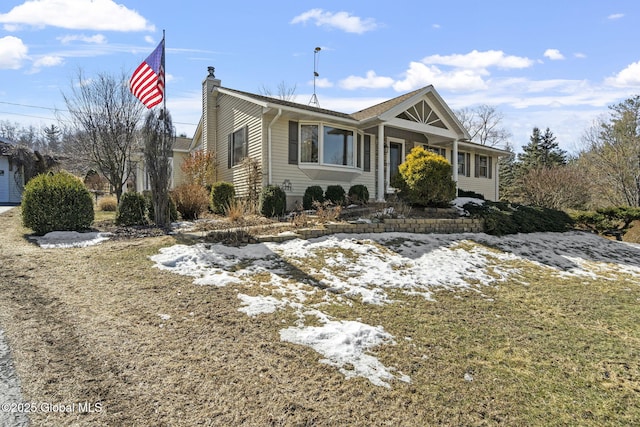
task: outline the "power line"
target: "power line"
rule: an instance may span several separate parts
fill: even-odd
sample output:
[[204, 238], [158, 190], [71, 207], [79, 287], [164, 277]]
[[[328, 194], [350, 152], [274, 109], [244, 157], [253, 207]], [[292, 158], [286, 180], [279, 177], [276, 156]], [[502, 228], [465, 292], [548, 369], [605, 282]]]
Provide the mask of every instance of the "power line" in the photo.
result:
[[[70, 113], [70, 111], [65, 109], [53, 108], [49, 107], [37, 106], [25, 104], [16, 103], [4, 101], [0, 101], [0, 104], [10, 105], [15, 106], [27, 108], [33, 108], [47, 110], [55, 112], [63, 112]], [[47, 118], [39, 116], [30, 115], [11, 112], [4, 112], [0, 111], [1, 114], [8, 114], [42, 119], [51, 120], [51, 117]], [[175, 124], [198, 126], [194, 123], [176, 122], [172, 122]], [[67, 120], [61, 120], [59, 121], [70, 122]]]

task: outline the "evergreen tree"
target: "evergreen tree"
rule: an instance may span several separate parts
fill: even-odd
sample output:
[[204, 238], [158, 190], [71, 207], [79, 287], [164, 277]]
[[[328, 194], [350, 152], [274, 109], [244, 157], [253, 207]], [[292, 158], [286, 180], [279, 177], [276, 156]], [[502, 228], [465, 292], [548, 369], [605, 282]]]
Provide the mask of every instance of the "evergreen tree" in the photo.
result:
[[60, 150], [60, 138], [61, 130], [53, 124], [49, 127], [45, 127], [43, 130], [49, 151], [52, 153], [58, 153]]
[[567, 163], [565, 151], [560, 149], [555, 137], [548, 127], [543, 135], [538, 127], [534, 127], [531, 135], [529, 144], [523, 146], [523, 153], [518, 155], [519, 167], [521, 175], [533, 169], [540, 168], [549, 168], [564, 165]]
[[510, 152], [509, 156], [499, 157], [499, 189], [500, 199], [505, 200], [510, 200], [514, 194], [515, 190], [516, 174], [517, 165], [516, 160], [516, 155], [511, 144], [508, 141], [504, 149]]

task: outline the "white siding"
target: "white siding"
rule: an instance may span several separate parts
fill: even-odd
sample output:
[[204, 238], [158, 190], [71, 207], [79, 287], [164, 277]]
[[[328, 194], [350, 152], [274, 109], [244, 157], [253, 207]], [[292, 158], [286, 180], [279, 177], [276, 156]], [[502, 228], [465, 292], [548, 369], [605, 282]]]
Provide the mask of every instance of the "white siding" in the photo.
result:
[[[228, 135], [248, 125], [249, 139], [248, 155], [262, 163], [263, 157], [263, 139], [266, 148], [266, 139], [262, 127], [262, 110], [260, 106], [231, 96], [221, 95], [218, 99], [218, 112], [216, 153], [218, 167], [217, 180], [230, 182], [234, 184], [237, 195], [243, 195], [246, 191], [246, 170], [239, 164], [228, 168]], [[263, 167], [263, 175], [265, 171]]]
[[328, 185], [341, 185], [347, 193], [351, 185], [361, 184], [368, 187], [370, 198], [375, 198], [375, 160], [376, 146], [374, 142], [375, 138], [372, 138], [371, 145], [371, 172], [364, 172], [350, 181], [320, 180], [313, 180], [302, 171], [297, 165], [288, 164], [288, 129], [289, 119], [285, 117], [281, 117], [272, 127], [272, 161], [273, 173], [272, 177], [274, 185], [281, 185], [285, 180], [289, 180], [292, 186], [291, 190], [287, 191], [288, 201], [288, 207], [292, 208], [295, 201], [301, 201], [307, 187], [314, 185], [319, 185], [325, 190]]
[[492, 166], [491, 178], [475, 177], [475, 165], [474, 156], [478, 153], [471, 152], [470, 171], [470, 177], [458, 175], [458, 188], [467, 191], [472, 191], [483, 195], [488, 200], [497, 201], [499, 196], [497, 193], [496, 185], [497, 185], [496, 177], [498, 173], [498, 157], [487, 156], [492, 158], [491, 162]]

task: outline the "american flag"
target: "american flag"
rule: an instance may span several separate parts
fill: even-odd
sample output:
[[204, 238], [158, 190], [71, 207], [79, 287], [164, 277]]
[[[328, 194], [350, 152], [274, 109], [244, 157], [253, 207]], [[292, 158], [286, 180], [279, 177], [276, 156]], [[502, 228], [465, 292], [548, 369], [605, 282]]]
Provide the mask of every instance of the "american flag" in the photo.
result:
[[132, 93], [149, 109], [157, 105], [163, 101], [164, 93], [165, 77], [164, 64], [165, 60], [164, 37], [157, 47], [137, 68], [130, 79], [129, 86]]

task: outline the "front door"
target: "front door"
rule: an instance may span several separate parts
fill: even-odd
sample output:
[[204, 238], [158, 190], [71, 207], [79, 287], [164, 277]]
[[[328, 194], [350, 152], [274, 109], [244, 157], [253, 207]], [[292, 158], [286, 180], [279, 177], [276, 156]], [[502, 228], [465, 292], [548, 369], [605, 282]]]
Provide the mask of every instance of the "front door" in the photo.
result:
[[404, 162], [402, 157], [403, 153], [403, 145], [400, 143], [390, 142], [389, 147], [389, 171], [390, 183], [393, 182], [393, 177], [399, 173], [399, 165]]

